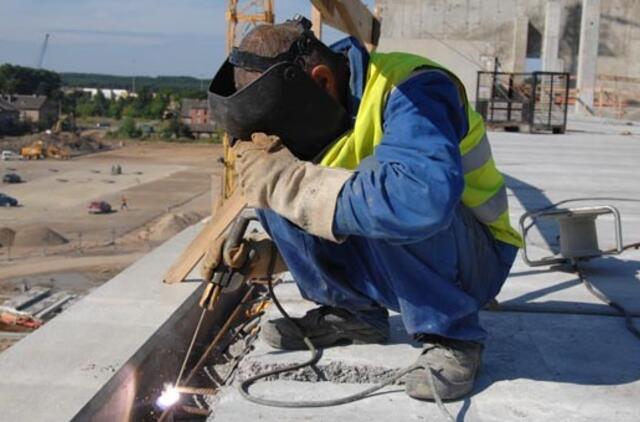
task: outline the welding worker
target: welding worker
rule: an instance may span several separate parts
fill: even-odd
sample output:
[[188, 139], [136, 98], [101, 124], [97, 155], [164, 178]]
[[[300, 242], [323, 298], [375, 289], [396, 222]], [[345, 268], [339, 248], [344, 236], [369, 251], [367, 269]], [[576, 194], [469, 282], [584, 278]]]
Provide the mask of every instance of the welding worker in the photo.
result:
[[[487, 334], [479, 322], [479, 310], [497, 296], [509, 272], [522, 239], [510, 225], [505, 182], [494, 161], [481, 117], [469, 106], [463, 85], [453, 73], [429, 59], [405, 53], [368, 53], [358, 41], [350, 37], [328, 47], [313, 36], [308, 19], [301, 18], [281, 24], [257, 26], [230, 55], [212, 82], [208, 98], [215, 121], [239, 140], [234, 147], [239, 184], [249, 205], [259, 210], [260, 220], [284, 260], [304, 298], [321, 305], [297, 320], [317, 347], [323, 348], [346, 343], [385, 343], [389, 338], [389, 309], [399, 312], [406, 331], [425, 346], [416, 361], [434, 370], [436, 389], [442, 399], [459, 399], [472, 391]], [[304, 342], [285, 319], [267, 321], [260, 336], [269, 344], [280, 349], [306, 349]], [[415, 399], [434, 399], [425, 370], [418, 370], [406, 376], [406, 393]], [[209, 265], [217, 265], [220, 259], [208, 257]]]

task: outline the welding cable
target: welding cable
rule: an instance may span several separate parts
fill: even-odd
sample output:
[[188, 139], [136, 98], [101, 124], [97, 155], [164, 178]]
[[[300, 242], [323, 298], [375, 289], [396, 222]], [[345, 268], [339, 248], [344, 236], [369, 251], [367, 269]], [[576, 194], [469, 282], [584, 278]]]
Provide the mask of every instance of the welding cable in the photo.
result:
[[428, 382], [433, 392], [436, 404], [445, 419], [449, 422], [455, 421], [455, 419], [446, 408], [436, 389], [433, 369], [419, 364], [415, 364], [401, 369], [380, 383], [354, 394], [340, 398], [317, 401], [284, 401], [268, 399], [251, 395], [249, 391], [250, 386], [259, 380], [283, 373], [293, 371], [314, 365], [320, 360], [321, 350], [317, 349], [301, 327], [287, 312], [282, 306], [274, 292], [272, 276], [276, 255], [272, 253], [267, 282], [268, 290], [274, 304], [283, 317], [288, 321], [305, 343], [311, 354], [311, 358], [304, 362], [295, 364], [282, 368], [278, 368], [255, 375], [241, 382], [239, 386], [239, 392], [247, 401], [266, 406], [288, 408], [315, 408], [341, 405], [361, 400], [370, 396], [375, 392], [387, 386], [395, 383], [404, 376], [411, 372], [421, 369], [426, 369]]
[[602, 292], [595, 288], [592, 283], [588, 281], [583, 272], [576, 262], [573, 266], [574, 272], [578, 275], [579, 279], [590, 293], [607, 305], [615, 309], [624, 317], [627, 330], [631, 332], [636, 337], [640, 340], [640, 330], [634, 325], [633, 317], [627, 309], [618, 303], [610, 299]]

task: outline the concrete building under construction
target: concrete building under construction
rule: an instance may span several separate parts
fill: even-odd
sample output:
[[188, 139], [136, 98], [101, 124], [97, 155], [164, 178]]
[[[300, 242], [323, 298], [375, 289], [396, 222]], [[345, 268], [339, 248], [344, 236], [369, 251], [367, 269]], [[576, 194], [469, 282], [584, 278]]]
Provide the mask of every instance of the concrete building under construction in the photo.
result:
[[630, 101], [640, 89], [640, 2], [632, 0], [463, 0], [455, 1], [433, 0], [377, 0], [378, 8], [382, 21], [380, 50], [407, 50], [427, 56], [451, 68], [463, 79], [471, 99], [475, 98], [476, 72], [480, 70], [493, 70], [497, 58], [500, 70], [510, 72], [541, 71], [567, 71], [574, 77], [578, 93], [587, 105], [598, 104], [598, 93], [603, 96], [624, 95], [623, 100]]

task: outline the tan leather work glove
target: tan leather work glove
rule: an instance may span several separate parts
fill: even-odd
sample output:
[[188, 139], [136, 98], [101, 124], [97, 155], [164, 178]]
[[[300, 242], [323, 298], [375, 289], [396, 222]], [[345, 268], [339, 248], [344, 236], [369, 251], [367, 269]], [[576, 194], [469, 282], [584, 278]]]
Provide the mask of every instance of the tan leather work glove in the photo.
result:
[[203, 280], [207, 282], [211, 281], [216, 268], [217, 268], [222, 261], [222, 251], [226, 236], [221, 236], [214, 240], [211, 244], [207, 250], [202, 261], [200, 269], [200, 273]]
[[236, 166], [241, 188], [250, 207], [271, 209], [313, 235], [337, 242], [341, 240], [335, 237], [332, 230], [337, 199], [343, 185], [351, 176], [353, 172], [339, 168], [330, 168], [299, 160], [290, 153], [276, 136], [269, 136], [263, 133], [253, 133], [251, 142], [238, 142], [233, 149], [236, 156]]
[[245, 275], [247, 279], [261, 279], [268, 276], [271, 263], [271, 259], [274, 259], [272, 273], [275, 274], [287, 271], [287, 267], [277, 249], [266, 233], [250, 233], [245, 237], [240, 245], [230, 250], [227, 256], [223, 256], [223, 247], [226, 237], [222, 236], [215, 240], [206, 252], [201, 265], [201, 275], [204, 281], [210, 282], [216, 269], [222, 262], [229, 268], [236, 270], [242, 269], [245, 265], [249, 256], [250, 250], [254, 252]]
[[240, 246], [232, 250], [229, 257], [225, 257], [225, 262], [237, 269], [244, 267], [249, 257], [249, 253], [253, 251], [245, 276], [247, 280], [258, 279], [264, 279], [270, 275], [281, 273], [287, 271], [287, 267], [273, 242], [266, 233], [250, 233], [245, 238]]

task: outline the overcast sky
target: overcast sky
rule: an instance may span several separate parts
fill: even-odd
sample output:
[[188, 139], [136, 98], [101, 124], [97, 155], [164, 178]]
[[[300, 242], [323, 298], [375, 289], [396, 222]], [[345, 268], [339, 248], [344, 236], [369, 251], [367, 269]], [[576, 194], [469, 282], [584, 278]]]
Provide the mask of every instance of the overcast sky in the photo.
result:
[[[35, 67], [46, 32], [51, 34], [43, 66], [51, 70], [126, 75], [187, 75], [204, 78], [210, 78], [224, 57], [226, 29], [225, 14], [227, 0], [0, 0], [0, 63], [11, 63]], [[298, 13], [309, 15], [310, 2], [306, 0], [274, 0], [277, 21], [283, 21]], [[329, 31], [324, 40], [333, 41], [341, 36], [335, 31]]]

